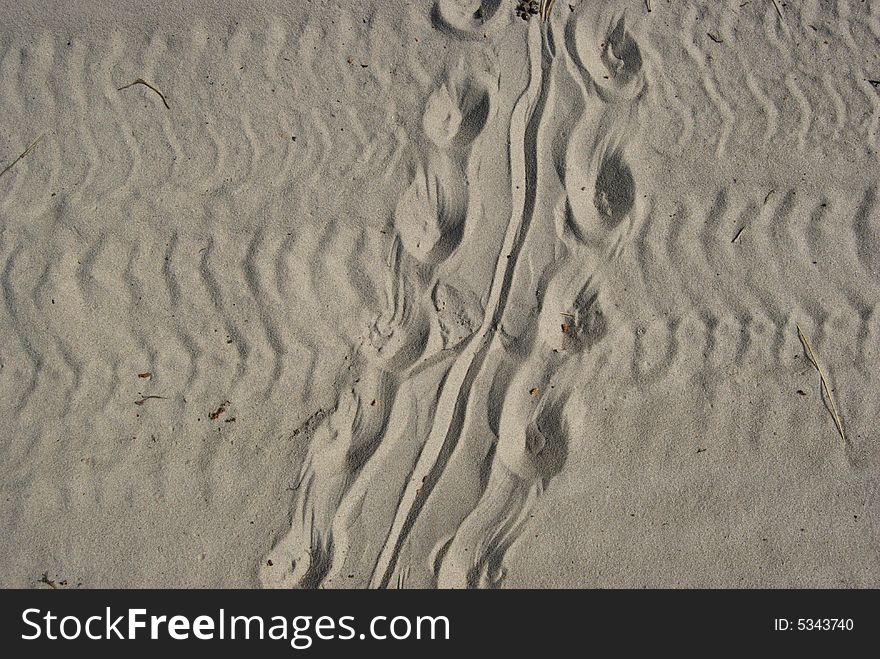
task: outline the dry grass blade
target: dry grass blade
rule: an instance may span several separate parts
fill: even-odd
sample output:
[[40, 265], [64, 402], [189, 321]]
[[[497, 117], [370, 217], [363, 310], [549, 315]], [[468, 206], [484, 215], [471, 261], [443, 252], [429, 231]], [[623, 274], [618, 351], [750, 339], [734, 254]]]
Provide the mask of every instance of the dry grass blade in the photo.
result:
[[540, 11], [541, 21], [548, 21], [550, 13], [554, 4], [555, 0], [541, 0]]
[[37, 138], [26, 148], [24, 152], [20, 155], [16, 159], [0, 172], [0, 178], [13, 168], [16, 164], [30, 153], [34, 148], [43, 138], [45, 135], [44, 133]]
[[121, 87], [116, 90], [119, 91], [126, 89], [138, 84], [143, 85], [150, 89], [160, 96], [161, 99], [166, 108], [167, 109], [171, 109], [163, 93], [154, 86], [148, 82], [140, 78], [127, 85]]
[[847, 441], [842, 422], [831, 394], [831, 391], [824, 374], [816, 358], [809, 340], [799, 326], [796, 326], [799, 338], [804, 348], [805, 353], [808, 359], [820, 375], [820, 391], [824, 402], [827, 402], [827, 407], [834, 421], [837, 430], [842, 440], [846, 443]]
[[781, 10], [777, 1], [778, 0], [771, 0], [772, 3], [780, 19], [780, 20], [784, 20]]

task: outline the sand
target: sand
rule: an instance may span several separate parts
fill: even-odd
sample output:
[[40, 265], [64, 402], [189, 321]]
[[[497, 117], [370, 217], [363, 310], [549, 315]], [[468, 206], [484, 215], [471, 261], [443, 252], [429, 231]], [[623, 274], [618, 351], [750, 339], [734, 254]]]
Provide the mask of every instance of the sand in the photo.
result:
[[178, 2], [1, 2], [0, 58], [0, 574], [6, 587], [880, 587], [880, 370], [880, 212], [877, 199], [880, 111], [880, 1], [568, 1], [523, 21], [513, 0]]

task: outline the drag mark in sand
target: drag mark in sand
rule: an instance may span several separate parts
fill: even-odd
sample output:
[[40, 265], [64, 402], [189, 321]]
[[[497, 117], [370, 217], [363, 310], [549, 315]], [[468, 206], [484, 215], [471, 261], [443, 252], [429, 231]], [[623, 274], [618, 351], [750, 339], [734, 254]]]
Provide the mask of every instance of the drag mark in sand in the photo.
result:
[[451, 368], [437, 407], [438, 413], [413, 474], [399, 503], [394, 520], [373, 572], [371, 587], [386, 588], [393, 574], [401, 550], [410, 530], [451, 457], [460, 435], [471, 387], [486, 357], [491, 340], [503, 313], [520, 250], [527, 234], [534, 211], [537, 180], [537, 136], [548, 91], [543, 79], [552, 58], [545, 46], [546, 42], [544, 36], [538, 40], [542, 44], [541, 52], [533, 63], [530, 81], [517, 102], [511, 129], [511, 142], [517, 139], [522, 143], [510, 151], [524, 154], [521, 168], [524, 192], [521, 211], [515, 213], [508, 225], [490, 288], [487, 319], [479, 333]]

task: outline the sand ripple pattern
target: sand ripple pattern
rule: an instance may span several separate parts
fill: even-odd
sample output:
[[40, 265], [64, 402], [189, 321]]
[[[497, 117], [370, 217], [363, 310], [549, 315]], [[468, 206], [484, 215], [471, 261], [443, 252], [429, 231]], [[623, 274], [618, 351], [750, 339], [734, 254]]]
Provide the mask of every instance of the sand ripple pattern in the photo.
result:
[[[113, 533], [138, 535], [151, 532], [134, 521], [154, 509], [150, 501], [179, 501], [179, 519], [192, 518], [200, 507], [236, 510], [237, 519], [254, 518], [253, 510], [283, 509], [284, 484], [244, 502], [234, 500], [238, 491], [256, 491], [266, 463], [300, 459], [309, 418], [330, 405], [352, 351], [384, 304], [385, 284], [366, 274], [390, 250], [386, 232], [390, 211], [376, 182], [403, 187], [412, 126], [397, 117], [409, 117], [434, 66], [415, 56], [402, 68], [382, 48], [393, 33], [389, 19], [371, 10], [364, 19], [336, 21], [319, 14], [300, 25], [275, 15], [244, 23], [197, 20], [184, 31], [107, 29], [105, 34], [3, 31], [0, 40], [0, 97], [5, 121], [0, 150], [4, 167], [40, 136], [35, 148], [0, 178], [0, 324], [5, 340], [0, 348], [0, 405], [8, 422], [3, 437], [9, 481], [18, 495], [6, 498], [9, 519], [47, 520], [71, 510], [57, 530], [59, 547], [92, 519], [125, 518]], [[192, 558], [186, 523], [167, 522], [173, 551], [159, 550], [168, 568], [164, 583], [218, 583], [219, 573]], [[233, 564], [264, 540], [253, 527], [233, 540], [206, 522], [200, 527], [212, 544], [239, 546], [223, 560]], [[92, 555], [110, 555], [137, 579], [156, 584], [135, 559], [93, 538], [88, 541]], [[83, 578], [101, 578], [81, 555], [70, 559]], [[35, 454], [48, 473], [67, 473], [59, 478], [26, 475]], [[354, 186], [366, 190], [355, 206], [333, 191]], [[358, 45], [336, 50], [329, 61], [321, 53], [327, 40]], [[335, 89], [362, 89], [361, 101], [344, 103]], [[165, 95], [169, 107], [143, 84], [119, 90], [136, 79], [146, 79]], [[127, 482], [132, 468], [148, 472], [142, 482]], [[390, 89], [410, 90], [389, 106]], [[232, 570], [247, 584], [249, 568]]]
[[[557, 3], [549, 24], [523, 23], [499, 0], [437, 0], [408, 7], [366, 2], [356, 11], [293, 3], [305, 16], [196, 17], [182, 29], [133, 29], [102, 22], [96, 32], [0, 30], [0, 170], [35, 143], [0, 179], [0, 411], [4, 420], [2, 512], [16, 532], [0, 542], [14, 586], [31, 586], [43, 571], [90, 586], [497, 587], [506, 584], [531, 543], [544, 502], [587, 472], [603, 487], [612, 477], [582, 466], [614, 452], [615, 415], [638, 416], [645, 447], [667, 449], [653, 433], [654, 420], [670, 419], [669, 399], [709, 409], [695, 419], [672, 419], [690, 438], [723, 427], [736, 454], [762, 458], [768, 429], [817, 430], [822, 439], [805, 459], [838, 458], [849, 484], [862, 487], [879, 465], [871, 423], [880, 408], [876, 375], [880, 241], [876, 156], [880, 134], [879, 61], [880, 7], [855, 0], [788, 2], [781, 21], [770, 3], [653, 3]], [[839, 443], [796, 334], [804, 329], [824, 365], [849, 441]], [[803, 406], [784, 413], [750, 390], [761, 377], [802, 390]]]

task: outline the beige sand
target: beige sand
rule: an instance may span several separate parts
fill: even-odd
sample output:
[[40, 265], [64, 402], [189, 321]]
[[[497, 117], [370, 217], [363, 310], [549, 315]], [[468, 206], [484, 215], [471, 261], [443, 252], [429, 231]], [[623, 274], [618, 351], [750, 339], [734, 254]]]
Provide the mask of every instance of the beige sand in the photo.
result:
[[880, 406], [880, 214], [877, 199], [880, 124], [880, 1], [558, 1], [545, 17], [518, 18], [515, 0], [180, 2], [27, 2], [0, 1], [0, 410], [0, 553], [4, 587], [126, 586], [339, 587], [880, 586], [880, 455], [876, 425]]

